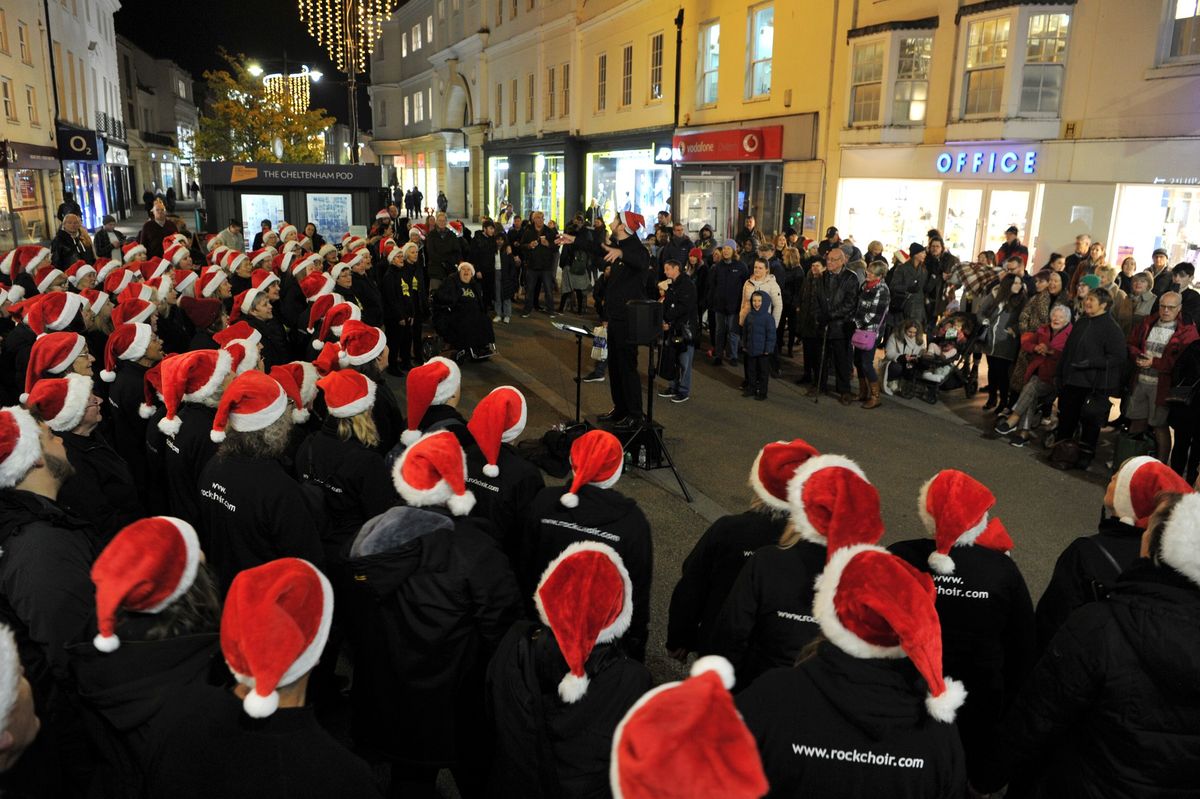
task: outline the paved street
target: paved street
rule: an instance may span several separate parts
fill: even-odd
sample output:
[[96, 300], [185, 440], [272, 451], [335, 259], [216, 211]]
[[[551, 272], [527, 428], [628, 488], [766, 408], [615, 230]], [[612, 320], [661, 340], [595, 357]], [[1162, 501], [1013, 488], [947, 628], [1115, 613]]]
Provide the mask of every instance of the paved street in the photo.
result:
[[[752, 494], [745, 481], [756, 451], [769, 440], [803, 437], [823, 451], [845, 454], [860, 463], [880, 492], [886, 529], [885, 543], [926, 534], [915, 509], [919, 486], [940, 468], [962, 468], [989, 486], [999, 498], [996, 510], [1017, 544], [1014, 553], [1036, 600], [1048, 580], [1057, 554], [1074, 536], [1095, 527], [1103, 492], [1098, 465], [1094, 477], [1055, 471], [1039, 460], [1035, 449], [1018, 450], [984, 435], [979, 410], [982, 397], [966, 404], [958, 392], [954, 411], [915, 400], [885, 399], [885, 406], [874, 411], [842, 406], [826, 396], [817, 405], [792, 382], [798, 366], [784, 358], [784, 379], [771, 382], [769, 402], [756, 402], [740, 397], [740, 369], [698, 364], [691, 401], [678, 405], [655, 398], [655, 418], [664, 425], [666, 442], [696, 500], [689, 506], [669, 470], [626, 472], [617, 488], [638, 500], [651, 522], [655, 538], [655, 572], [649, 664], [659, 680], [682, 674], [681, 668], [663, 654], [667, 603], [683, 559], [712, 518], [746, 508]], [[464, 368], [462, 409], [467, 413], [492, 386], [509, 383], [524, 391], [529, 401], [529, 421], [524, 438], [536, 437], [557, 422], [574, 414], [575, 337], [555, 330], [544, 314], [525, 320], [514, 314], [512, 325], [497, 325], [498, 355], [489, 362]], [[583, 415], [593, 417], [611, 407], [607, 383], [583, 384]], [[584, 353], [584, 373], [591, 367], [589, 341]]]

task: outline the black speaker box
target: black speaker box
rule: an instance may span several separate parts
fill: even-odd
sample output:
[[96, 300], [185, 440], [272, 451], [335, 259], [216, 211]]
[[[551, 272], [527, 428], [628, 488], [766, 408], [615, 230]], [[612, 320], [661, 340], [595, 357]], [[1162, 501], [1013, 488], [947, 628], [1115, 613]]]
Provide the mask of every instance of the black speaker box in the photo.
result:
[[628, 302], [630, 337], [630, 342], [637, 345], [649, 345], [657, 342], [661, 336], [663, 319], [663, 308], [660, 302], [652, 300], [634, 300]]

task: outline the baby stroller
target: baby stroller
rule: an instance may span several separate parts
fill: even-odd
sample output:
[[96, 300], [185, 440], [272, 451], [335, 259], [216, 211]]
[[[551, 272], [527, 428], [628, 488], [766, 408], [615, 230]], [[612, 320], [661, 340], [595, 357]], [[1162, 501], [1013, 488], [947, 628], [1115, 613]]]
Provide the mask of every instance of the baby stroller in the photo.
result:
[[971, 354], [983, 329], [972, 313], [956, 312], [945, 316], [929, 337], [927, 350], [918, 360], [914, 380], [905, 382], [901, 390], [901, 397], [910, 398], [920, 393], [923, 400], [930, 404], [937, 404], [939, 392], [963, 389], [966, 398], [971, 398], [977, 393], [978, 385], [977, 373], [971, 363]]

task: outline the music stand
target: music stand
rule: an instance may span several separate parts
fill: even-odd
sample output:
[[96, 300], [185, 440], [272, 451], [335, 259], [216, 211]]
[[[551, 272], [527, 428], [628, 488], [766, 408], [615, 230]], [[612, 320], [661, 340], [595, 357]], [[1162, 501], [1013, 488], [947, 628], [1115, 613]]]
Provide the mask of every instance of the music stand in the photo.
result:
[[654, 383], [656, 375], [655, 364], [656, 348], [662, 344], [661, 339], [657, 344], [653, 342], [646, 344], [648, 354], [647, 411], [638, 427], [630, 431], [631, 435], [627, 440], [623, 440], [623, 451], [630, 452], [635, 446], [645, 444], [645, 439], [649, 438], [651, 442], [656, 444], [661, 458], [655, 463], [637, 467], [647, 471], [664, 468], [670, 468], [676, 479], [687, 502], [692, 503], [692, 497], [677, 468], [664, 441], [661, 426], [655, 423], [653, 417]]
[[579, 425], [581, 421], [581, 395], [582, 373], [582, 349], [584, 337], [589, 337], [593, 335], [591, 331], [585, 328], [561, 322], [551, 322], [552, 326], [559, 330], [573, 334], [576, 338], [577, 346], [577, 372], [574, 379], [576, 387], [575, 398], [575, 415], [574, 424]]

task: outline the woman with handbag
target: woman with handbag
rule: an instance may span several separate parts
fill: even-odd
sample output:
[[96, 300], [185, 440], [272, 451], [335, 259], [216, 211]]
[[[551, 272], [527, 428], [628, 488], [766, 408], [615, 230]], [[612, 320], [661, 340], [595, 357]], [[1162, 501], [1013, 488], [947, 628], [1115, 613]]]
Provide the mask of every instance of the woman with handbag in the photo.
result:
[[883, 280], [887, 272], [887, 264], [882, 261], [874, 261], [868, 265], [866, 279], [859, 294], [857, 307], [853, 319], [855, 330], [850, 340], [854, 350], [854, 362], [859, 384], [858, 400], [864, 409], [879, 408], [881, 387], [874, 363], [878, 338], [890, 305], [890, 290]]

